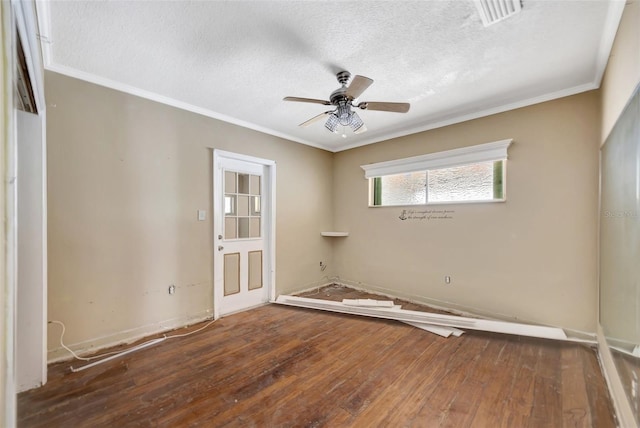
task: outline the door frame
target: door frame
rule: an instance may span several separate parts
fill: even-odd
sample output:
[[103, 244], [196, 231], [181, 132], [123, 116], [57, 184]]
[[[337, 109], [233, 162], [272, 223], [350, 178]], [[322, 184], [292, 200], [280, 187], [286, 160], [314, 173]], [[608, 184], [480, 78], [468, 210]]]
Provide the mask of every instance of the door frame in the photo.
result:
[[223, 183], [223, 171], [220, 163], [222, 159], [243, 161], [258, 164], [264, 166], [264, 173], [262, 186], [263, 206], [263, 213], [267, 215], [263, 217], [264, 245], [265, 256], [264, 257], [265, 287], [267, 287], [267, 294], [269, 301], [275, 301], [276, 253], [275, 249], [276, 199], [276, 161], [226, 151], [214, 148], [213, 155], [213, 185], [212, 189], [213, 199], [213, 243], [214, 261], [213, 284], [214, 291], [213, 300], [213, 315], [215, 320], [221, 317], [221, 303], [223, 296], [222, 281], [218, 279], [223, 276], [223, 261], [222, 252], [218, 251], [218, 246], [223, 245], [223, 239], [219, 238], [222, 232], [222, 226], [224, 217], [222, 199], [216, 192], [216, 183]]

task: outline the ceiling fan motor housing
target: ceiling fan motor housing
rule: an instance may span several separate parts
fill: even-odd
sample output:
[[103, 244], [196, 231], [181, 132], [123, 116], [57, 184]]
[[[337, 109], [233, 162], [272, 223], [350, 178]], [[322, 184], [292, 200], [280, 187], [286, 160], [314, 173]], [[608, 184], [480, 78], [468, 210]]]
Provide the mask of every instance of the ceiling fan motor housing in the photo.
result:
[[348, 97], [346, 95], [346, 87], [342, 87], [332, 92], [330, 96], [330, 102], [332, 105], [339, 106], [339, 105], [348, 103], [350, 101]]

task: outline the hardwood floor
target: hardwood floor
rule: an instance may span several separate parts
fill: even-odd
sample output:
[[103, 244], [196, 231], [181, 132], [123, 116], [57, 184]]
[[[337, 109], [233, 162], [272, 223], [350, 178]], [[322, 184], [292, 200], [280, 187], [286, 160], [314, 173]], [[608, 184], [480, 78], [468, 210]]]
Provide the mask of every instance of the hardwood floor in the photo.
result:
[[269, 305], [220, 319], [205, 330], [188, 337], [175, 338], [78, 373], [71, 373], [68, 362], [49, 366], [49, 381], [44, 387], [18, 395], [19, 427], [103, 427], [154, 426], [172, 427], [195, 426], [220, 427], [373, 427], [384, 426], [447, 427], [615, 427], [612, 408], [594, 350], [584, 345], [470, 331], [458, 338], [443, 338], [398, 322], [274, 305]]

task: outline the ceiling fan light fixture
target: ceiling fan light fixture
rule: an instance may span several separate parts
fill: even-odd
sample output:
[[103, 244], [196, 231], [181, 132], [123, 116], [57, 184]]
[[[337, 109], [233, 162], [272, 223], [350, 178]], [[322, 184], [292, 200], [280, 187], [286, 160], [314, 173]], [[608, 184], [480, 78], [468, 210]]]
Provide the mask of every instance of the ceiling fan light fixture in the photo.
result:
[[349, 105], [345, 104], [340, 104], [337, 109], [336, 114], [338, 118], [341, 125], [346, 126], [350, 125], [352, 114]]
[[331, 113], [328, 118], [325, 124], [325, 126], [328, 130], [332, 132], [336, 132], [339, 124], [339, 120], [338, 115], [337, 117], [335, 113]]
[[364, 122], [362, 120], [356, 112], [352, 112], [351, 117], [350, 126], [354, 132], [354, 133], [358, 133], [359, 129], [364, 126]]

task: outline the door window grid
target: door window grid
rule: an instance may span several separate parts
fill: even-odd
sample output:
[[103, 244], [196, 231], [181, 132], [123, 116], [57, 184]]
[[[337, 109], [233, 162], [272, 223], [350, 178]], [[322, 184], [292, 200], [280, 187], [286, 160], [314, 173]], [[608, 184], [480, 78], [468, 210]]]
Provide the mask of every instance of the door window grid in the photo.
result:
[[224, 225], [224, 240], [230, 240], [260, 238], [262, 234], [261, 231], [261, 176], [231, 171], [224, 171], [224, 210], [225, 214]]

